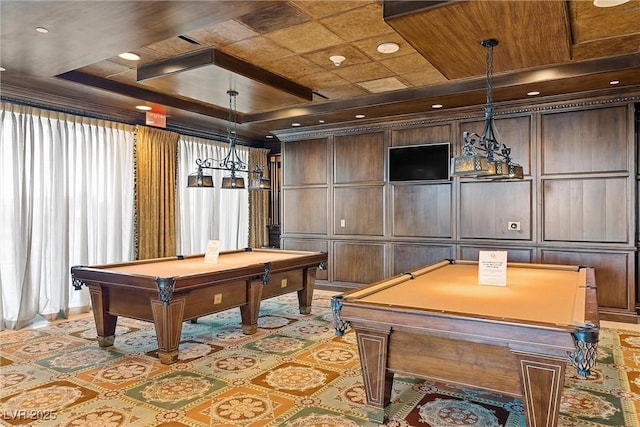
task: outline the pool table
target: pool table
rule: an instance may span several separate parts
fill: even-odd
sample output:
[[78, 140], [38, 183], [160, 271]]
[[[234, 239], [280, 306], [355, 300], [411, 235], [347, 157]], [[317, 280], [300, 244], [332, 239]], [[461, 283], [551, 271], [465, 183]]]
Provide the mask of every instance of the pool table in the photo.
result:
[[337, 334], [341, 336], [350, 326], [356, 333], [365, 389], [367, 404], [373, 408], [370, 417], [381, 424], [386, 418], [385, 409], [389, 405], [394, 373], [448, 382], [522, 398], [528, 427], [557, 426], [566, 363], [571, 362], [581, 375], [588, 375], [596, 360], [599, 325], [594, 269], [589, 267], [542, 264], [508, 263], [506, 286], [478, 285], [478, 262], [461, 260], [446, 260], [441, 262], [389, 278], [335, 297], [332, 301]]
[[297, 290], [300, 312], [305, 315], [310, 312], [317, 268], [326, 266], [327, 254], [322, 252], [313, 252], [247, 248], [249, 249], [220, 252], [217, 264], [204, 263], [204, 255], [180, 256], [95, 266], [75, 266], [71, 268], [73, 286], [77, 291], [85, 284], [89, 289], [100, 347], [112, 346], [114, 342], [117, 317], [122, 316], [154, 322], [158, 344], [158, 354], [162, 363], [171, 364], [178, 360], [178, 349], [183, 321], [196, 319], [202, 316], [236, 307], [240, 308], [244, 334], [255, 334], [261, 300]]

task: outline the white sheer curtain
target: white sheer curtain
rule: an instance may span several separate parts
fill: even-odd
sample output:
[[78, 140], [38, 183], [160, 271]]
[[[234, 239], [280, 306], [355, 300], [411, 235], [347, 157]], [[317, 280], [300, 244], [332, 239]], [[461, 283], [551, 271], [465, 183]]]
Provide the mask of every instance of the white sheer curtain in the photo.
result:
[[[215, 188], [186, 188], [188, 174], [196, 172], [196, 160], [209, 158], [222, 159], [228, 151], [228, 144], [190, 136], [181, 136], [179, 140], [178, 156], [177, 203], [176, 225], [177, 235], [177, 253], [183, 255], [204, 253], [208, 240], [221, 240], [221, 250], [244, 248], [248, 243], [248, 191], [244, 189], [220, 189], [222, 177], [230, 173], [226, 171], [206, 169], [205, 173], [213, 175]], [[235, 146], [241, 160], [248, 162], [248, 148]], [[240, 173], [245, 179], [248, 186], [247, 173]]]
[[22, 327], [32, 322], [38, 314], [50, 318], [65, 316], [70, 307], [89, 306], [87, 291], [74, 292], [70, 282], [70, 266], [97, 264], [134, 259], [134, 202], [133, 127], [114, 123], [6, 103], [0, 105], [0, 174], [2, 185], [2, 196], [0, 204], [0, 320], [0, 329]]

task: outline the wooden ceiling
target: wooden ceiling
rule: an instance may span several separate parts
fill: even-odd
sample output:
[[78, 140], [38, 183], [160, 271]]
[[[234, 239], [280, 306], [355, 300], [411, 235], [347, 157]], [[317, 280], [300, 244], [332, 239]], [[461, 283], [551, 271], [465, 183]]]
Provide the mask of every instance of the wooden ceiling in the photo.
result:
[[[0, 76], [1, 98], [107, 117], [131, 123], [144, 123], [144, 115], [133, 107], [145, 103], [167, 115], [167, 128], [214, 134], [225, 134], [230, 89], [238, 91], [237, 104], [240, 137], [258, 145], [268, 136], [290, 130], [295, 122], [302, 128], [354, 124], [356, 114], [365, 114], [365, 121], [417, 114], [433, 114], [432, 104], [442, 104], [445, 109], [483, 104], [485, 97], [485, 52], [479, 42], [490, 37], [500, 40], [494, 51], [495, 102], [524, 99], [532, 89], [546, 96], [597, 90], [611, 90], [610, 80], [618, 80], [617, 90], [635, 90], [640, 84], [640, 0], [633, 0], [618, 6], [601, 9], [584, 0], [474, 1], [298, 0], [284, 1], [0, 1], [1, 30], [0, 65], [6, 69]], [[382, 42], [398, 43], [400, 50], [386, 55], [375, 48]], [[117, 56], [124, 51], [139, 54], [141, 61], [126, 61]], [[328, 58], [334, 54], [346, 57], [339, 67]], [[47, 27], [47, 35], [36, 32], [35, 27]]]

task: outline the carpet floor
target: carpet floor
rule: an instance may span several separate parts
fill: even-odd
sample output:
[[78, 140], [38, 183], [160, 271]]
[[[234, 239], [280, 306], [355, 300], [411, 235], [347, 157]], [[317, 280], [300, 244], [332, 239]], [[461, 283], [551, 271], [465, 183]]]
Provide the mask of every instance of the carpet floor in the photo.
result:
[[[114, 347], [104, 349], [97, 346], [93, 316], [58, 322], [43, 327], [0, 332], [0, 424], [10, 426], [209, 426], [364, 427], [377, 425], [369, 421], [354, 332], [338, 338], [334, 333], [330, 308], [331, 292], [315, 291], [312, 314], [299, 315], [295, 293], [261, 302], [258, 333], [248, 336], [241, 333], [239, 309], [230, 310], [201, 318], [195, 323], [183, 323], [179, 361], [171, 365], [162, 365], [157, 358], [153, 324], [125, 318], [119, 318]], [[640, 401], [640, 332], [602, 328], [598, 354], [598, 365], [588, 378], [581, 378], [568, 366], [561, 404], [560, 427], [640, 426], [638, 416]], [[521, 400], [496, 394], [396, 375], [393, 387], [388, 427], [420, 426], [429, 427], [525, 427]]]

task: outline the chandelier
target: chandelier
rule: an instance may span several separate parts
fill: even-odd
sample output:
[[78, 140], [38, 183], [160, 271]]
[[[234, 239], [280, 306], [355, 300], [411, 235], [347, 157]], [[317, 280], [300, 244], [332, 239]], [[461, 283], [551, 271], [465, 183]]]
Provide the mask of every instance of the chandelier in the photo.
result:
[[234, 90], [228, 90], [229, 100], [229, 114], [227, 124], [227, 140], [229, 144], [229, 151], [223, 159], [219, 159], [209, 158], [196, 160], [197, 171], [188, 176], [187, 187], [214, 187], [213, 176], [204, 173], [204, 169], [223, 170], [229, 171], [229, 175], [223, 177], [221, 188], [226, 189], [245, 189], [244, 177], [237, 176], [237, 172], [247, 172], [251, 175], [255, 175], [258, 177], [250, 179], [250, 183], [249, 190], [270, 190], [270, 183], [269, 179], [264, 177], [264, 168], [261, 166], [254, 167], [252, 171], [248, 172], [248, 165], [240, 158], [236, 149], [237, 135], [237, 116], [236, 99], [238, 92]]
[[455, 176], [480, 178], [501, 179], [516, 178], [523, 179], [523, 167], [511, 161], [511, 147], [500, 143], [497, 139], [493, 116], [493, 48], [498, 45], [498, 41], [494, 39], [486, 39], [481, 42], [486, 52], [486, 78], [487, 98], [485, 110], [485, 120], [484, 129], [481, 135], [469, 132], [463, 132], [463, 140], [462, 155], [454, 156], [451, 161], [451, 174]]

